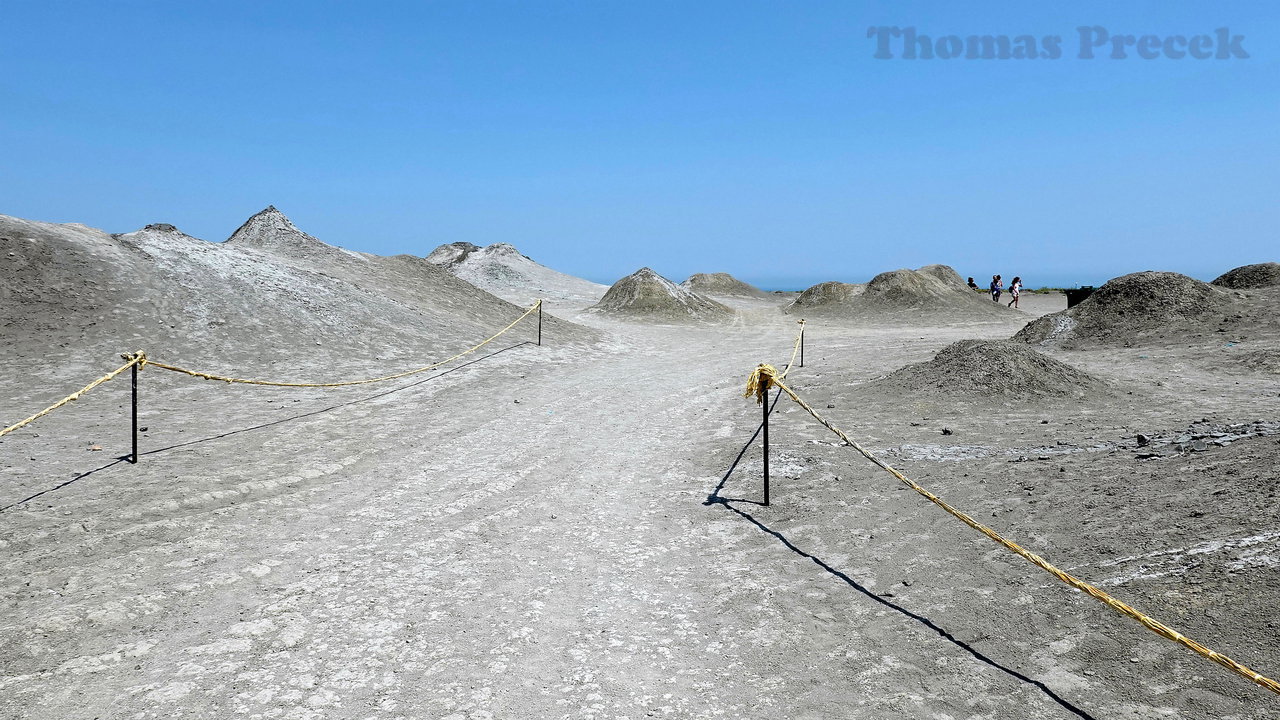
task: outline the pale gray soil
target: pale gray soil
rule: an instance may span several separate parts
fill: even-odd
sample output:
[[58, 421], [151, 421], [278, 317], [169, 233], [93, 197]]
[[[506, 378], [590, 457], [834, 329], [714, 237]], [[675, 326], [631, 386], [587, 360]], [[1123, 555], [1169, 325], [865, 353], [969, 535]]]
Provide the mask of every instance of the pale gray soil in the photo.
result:
[[[1273, 718], [1277, 697], [1117, 616], [970, 530], [856, 455], [785, 399], [772, 416], [773, 505], [762, 507], [758, 446], [737, 457], [758, 426], [761, 408], [740, 396], [748, 371], [759, 362], [786, 363], [797, 325], [776, 300], [736, 300], [732, 326], [632, 323], [553, 304], [547, 311], [595, 329], [593, 334], [560, 322], [539, 348], [519, 334], [464, 367], [385, 385], [323, 391], [226, 386], [147, 369], [142, 376], [142, 462], [126, 464], [128, 379], [118, 380], [0, 443], [0, 603], [0, 716], [20, 718], [932, 718]], [[963, 339], [1007, 339], [1029, 319], [1065, 307], [1063, 297], [1027, 294], [1008, 318], [937, 326], [924, 311], [899, 324], [810, 321], [804, 363], [788, 377], [821, 412], [913, 477], [1036, 552], [1268, 675], [1280, 674], [1275, 605], [1280, 599], [1280, 523], [1276, 515], [1279, 391], [1275, 373], [1223, 362], [1229, 353], [1280, 348], [1273, 336], [1224, 349], [1219, 341], [1180, 348], [1036, 349], [1122, 389], [1086, 402], [1057, 398], [1006, 404], [981, 397], [883, 396], [859, 387]], [[95, 355], [64, 367], [40, 368], [29, 345], [5, 348], [0, 399], [6, 421], [36, 408], [72, 378], [115, 362]], [[1174, 441], [1257, 420], [1230, 443], [1182, 454]], [[294, 358], [300, 377], [334, 373], [331, 362], [310, 349]], [[378, 370], [372, 353], [343, 359], [343, 371]], [[438, 351], [467, 344], [461, 331], [436, 343]], [[1139, 432], [1160, 440], [1139, 449]]]

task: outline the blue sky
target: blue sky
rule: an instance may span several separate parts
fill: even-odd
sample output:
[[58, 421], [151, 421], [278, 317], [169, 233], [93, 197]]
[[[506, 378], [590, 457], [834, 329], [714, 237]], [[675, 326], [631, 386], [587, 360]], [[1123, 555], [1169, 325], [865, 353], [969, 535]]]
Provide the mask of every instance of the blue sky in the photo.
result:
[[[975, 277], [1023, 275], [1029, 286], [1088, 284], [1143, 268], [1175, 270], [1207, 279], [1240, 264], [1278, 259], [1280, 151], [1280, 4], [1269, 2], [983, 3], [593, 2], [238, 3], [16, 2], [0, 7], [8, 30], [0, 51], [0, 213], [126, 231], [165, 221], [201, 238], [222, 241], [251, 213], [273, 203], [305, 230], [327, 242], [369, 252], [425, 254], [444, 241], [510, 242], [541, 263], [607, 283], [646, 264], [678, 281], [692, 272], [726, 271], [768, 287], [802, 287], [825, 280], [863, 281], [883, 270], [942, 262]], [[869, 26], [907, 26], [929, 36], [984, 34], [1062, 36], [1063, 57], [1055, 60], [877, 60]], [[1113, 34], [1198, 35], [1229, 26], [1251, 58], [1222, 60], [1077, 59], [1078, 26], [1101, 26]]]

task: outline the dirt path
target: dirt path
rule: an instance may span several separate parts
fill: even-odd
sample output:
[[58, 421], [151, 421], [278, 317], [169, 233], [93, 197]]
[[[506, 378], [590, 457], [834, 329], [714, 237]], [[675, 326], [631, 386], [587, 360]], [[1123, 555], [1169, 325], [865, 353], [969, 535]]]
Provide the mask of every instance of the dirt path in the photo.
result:
[[[81, 477], [0, 514], [5, 571], [0, 713], [22, 718], [641, 718], [645, 717], [938, 718], [1177, 717], [1179, 708], [1214, 707], [1218, 717], [1264, 718], [1270, 697], [1120, 624], [955, 528], [957, 524], [839, 456], [812, 425], [780, 405], [774, 466], [780, 502], [757, 506], [759, 455], [749, 450], [717, 495], [741, 500], [707, 502], [758, 423], [758, 408], [739, 397], [746, 371], [757, 361], [785, 363], [795, 322], [760, 302], [744, 304], [746, 322], [721, 330], [620, 325], [585, 317], [609, 334], [596, 348], [516, 345], [461, 369], [384, 392], [268, 392], [148, 376], [147, 447], [157, 449], [135, 467], [92, 453], [26, 443], [35, 460], [5, 454], [13, 501]], [[1009, 336], [1015, 324], [934, 329], [814, 329], [803, 383], [821, 386], [824, 372], [868, 377], [928, 356], [955, 338]], [[44, 426], [51, 437], [81, 424], [110, 428], [116, 409], [105, 402]], [[1192, 684], [1173, 706], [1136, 682], [1154, 672], [1154, 685]], [[1095, 672], [1076, 656], [1101, 636], [1112, 658]], [[982, 505], [986, 488], [952, 486], [963, 500]]]

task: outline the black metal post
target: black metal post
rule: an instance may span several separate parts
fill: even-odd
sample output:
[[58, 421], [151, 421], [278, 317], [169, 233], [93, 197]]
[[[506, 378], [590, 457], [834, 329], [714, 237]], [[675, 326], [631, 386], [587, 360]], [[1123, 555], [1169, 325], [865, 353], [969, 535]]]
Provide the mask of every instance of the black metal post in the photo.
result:
[[540, 346], [542, 338], [542, 302], [541, 299], [538, 303], [538, 328], [537, 345]]
[[132, 367], [131, 379], [132, 395], [132, 452], [130, 463], [135, 464], [139, 461], [138, 444], [138, 365], [136, 362]]
[[768, 394], [768, 388], [766, 387], [763, 398], [762, 406], [763, 408], [762, 443], [763, 451], [763, 495], [764, 493], [763, 505], [768, 506], [770, 502], [769, 469], [769, 426], [770, 404]]

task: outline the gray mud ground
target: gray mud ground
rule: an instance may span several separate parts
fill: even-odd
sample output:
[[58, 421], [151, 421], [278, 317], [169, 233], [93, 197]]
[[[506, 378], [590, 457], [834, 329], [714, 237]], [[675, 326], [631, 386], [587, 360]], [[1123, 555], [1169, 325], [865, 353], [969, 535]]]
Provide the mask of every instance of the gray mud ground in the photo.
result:
[[[549, 310], [600, 330], [599, 343], [501, 344], [464, 367], [387, 385], [323, 391], [226, 386], [149, 370], [143, 373], [143, 456], [137, 466], [125, 464], [127, 381], [117, 381], [0, 443], [0, 603], [0, 716], [20, 718], [833, 718], [966, 720], [1049, 718], [1275, 718], [1280, 698], [1112, 613], [978, 535], [856, 455], [784, 399], [772, 418], [773, 505], [761, 507], [758, 447], [734, 461], [760, 422], [760, 408], [740, 396], [747, 373], [757, 362], [786, 363], [796, 325], [775, 300], [730, 301], [741, 313], [732, 327], [674, 327], [612, 321], [565, 306]], [[1042, 350], [1121, 388], [1114, 395], [1038, 405], [863, 396], [858, 386], [966, 338], [1008, 338], [1031, 316], [1062, 308], [1062, 297], [1024, 295], [1024, 312], [1003, 321], [941, 327], [810, 323], [805, 366], [790, 375], [798, 391], [859, 440], [940, 495], [1038, 553], [1267, 675], [1280, 675], [1277, 489], [1278, 376], [1233, 364], [1227, 354], [1258, 348]], [[10, 361], [0, 397], [5, 420], [35, 408], [28, 383], [65, 386], [68, 372], [35, 368], [29, 378]], [[1182, 454], [1179, 443], [1216, 432], [1228, 442]], [[1212, 429], [1260, 420], [1259, 433]], [[1157, 440], [1139, 449], [1138, 432]]]

